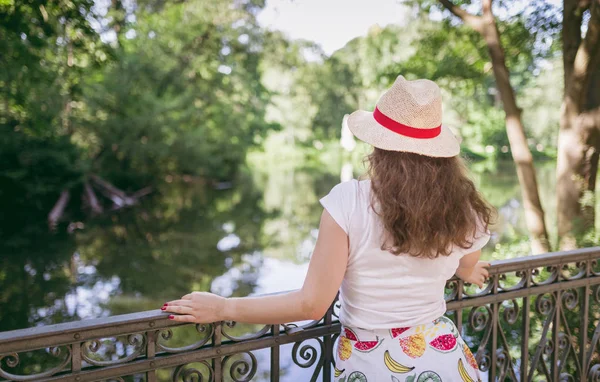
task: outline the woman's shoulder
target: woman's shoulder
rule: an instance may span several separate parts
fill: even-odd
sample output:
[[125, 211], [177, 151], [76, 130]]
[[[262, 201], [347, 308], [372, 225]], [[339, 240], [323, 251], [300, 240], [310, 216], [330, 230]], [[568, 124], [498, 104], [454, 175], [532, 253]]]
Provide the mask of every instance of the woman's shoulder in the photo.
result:
[[361, 200], [370, 200], [370, 180], [361, 180], [353, 179], [351, 180], [345, 181], [338, 184], [333, 187], [329, 194], [330, 196], [344, 200], [345, 204], [355, 206], [357, 203], [362, 205]]
[[354, 193], [360, 191], [366, 190], [370, 190], [370, 179], [359, 180], [357, 179], [351, 179], [351, 180], [340, 182], [332, 188], [341, 192], [350, 192]]

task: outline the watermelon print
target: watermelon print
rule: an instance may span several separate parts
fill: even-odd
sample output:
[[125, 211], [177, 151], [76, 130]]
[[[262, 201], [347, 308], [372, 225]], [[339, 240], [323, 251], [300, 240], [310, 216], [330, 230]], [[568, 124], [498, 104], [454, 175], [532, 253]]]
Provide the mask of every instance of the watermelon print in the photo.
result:
[[412, 358], [419, 358], [424, 354], [426, 347], [425, 337], [421, 334], [418, 334], [406, 337], [400, 339], [399, 342], [402, 349], [405, 354]]
[[457, 346], [457, 339], [454, 335], [450, 334], [444, 334], [446, 335], [441, 335], [437, 337], [428, 344], [437, 351], [446, 352], [450, 352], [456, 350]]
[[[344, 328], [344, 336], [341, 336], [340, 339], [344, 337], [350, 341], [354, 341], [356, 343], [352, 346], [358, 351], [363, 352], [368, 352], [374, 350], [381, 342], [378, 337], [375, 341], [360, 341], [355, 333], [351, 330], [347, 328]], [[349, 345], [344, 345], [347, 346]]]
[[402, 328], [394, 328], [390, 330], [391, 335], [394, 339], [396, 338], [411, 328], [409, 327], [404, 327]]
[[368, 352], [373, 350], [383, 341], [358, 341], [354, 346], [355, 349], [361, 352]]
[[344, 328], [344, 334], [339, 337], [338, 348], [338, 356], [340, 360], [345, 361], [351, 357], [353, 348], [360, 352], [369, 352], [373, 350], [379, 346], [383, 341], [378, 338], [374, 341], [360, 341], [355, 333], [349, 329]]
[[350, 339], [352, 341], [358, 341], [358, 339], [355, 333], [351, 330], [347, 328], [344, 328], [344, 333], [346, 338]]

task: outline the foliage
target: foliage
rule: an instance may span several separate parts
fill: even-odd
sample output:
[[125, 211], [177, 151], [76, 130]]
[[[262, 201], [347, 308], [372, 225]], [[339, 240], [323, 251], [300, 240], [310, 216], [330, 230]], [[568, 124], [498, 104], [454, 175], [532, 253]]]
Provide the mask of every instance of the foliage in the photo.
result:
[[94, 168], [119, 181], [134, 183], [137, 177], [140, 186], [150, 183], [169, 173], [194, 175], [210, 179], [226, 179], [232, 176], [244, 159], [246, 149], [254, 144], [255, 137], [263, 134], [270, 126], [264, 123], [263, 117], [267, 96], [261, 84], [259, 71], [261, 35], [255, 24], [254, 15], [241, 9], [231, 10], [227, 2], [193, 2], [181, 4], [168, 4], [158, 13], [138, 12], [135, 30], [136, 37], [125, 41], [115, 61], [105, 67], [85, 88], [86, 107], [80, 119], [82, 140], [95, 142]]
[[[433, 0], [418, 0], [419, 11], [407, 25], [375, 26], [328, 57], [314, 42], [291, 40], [281, 33], [260, 28], [255, 16], [265, 4], [262, 0], [218, 1], [115, 0], [105, 5], [90, 0], [26, 1], [0, 1], [0, 209], [0, 325], [3, 329], [87, 317], [69, 304], [79, 291], [107, 287], [109, 311], [120, 312], [151, 308], [162, 300], [194, 289], [207, 290], [219, 275], [234, 281], [230, 292], [241, 296], [252, 292], [263, 255], [301, 264], [309, 256], [321, 210], [317, 202], [339, 178], [342, 167], [355, 176], [365, 173], [361, 161], [367, 146], [359, 144], [352, 154], [339, 149], [342, 116], [358, 109], [372, 109], [379, 95], [400, 73], [409, 78], [426, 77], [436, 80], [444, 90], [445, 122], [460, 135], [479, 189], [500, 211], [494, 240], [498, 245], [489, 259], [527, 253], [516, 173], [502, 161], [509, 155], [504, 120], [485, 46], [472, 30], [458, 26]], [[496, 0], [503, 41], [534, 155], [551, 155], [555, 152], [562, 71], [559, 49], [560, 15], [555, 7], [540, 0], [520, 3]], [[96, 174], [128, 192], [151, 185], [155, 193], [132, 208], [91, 216], [82, 200], [83, 184]], [[64, 189], [72, 192], [67, 211], [55, 232], [48, 230], [47, 215]], [[540, 193], [545, 204], [554, 204], [554, 169], [540, 171]], [[581, 240], [582, 246], [599, 242], [593, 231]], [[219, 249], [224, 239], [240, 242], [226, 250]], [[455, 2], [469, 8], [478, 2]]]

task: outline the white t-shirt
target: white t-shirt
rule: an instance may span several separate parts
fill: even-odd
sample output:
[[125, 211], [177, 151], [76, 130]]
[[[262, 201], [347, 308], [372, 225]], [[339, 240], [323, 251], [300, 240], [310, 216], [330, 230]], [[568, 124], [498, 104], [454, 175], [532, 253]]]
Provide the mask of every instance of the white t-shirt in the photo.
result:
[[480, 249], [488, 242], [490, 235], [482, 230], [476, 236], [472, 247], [466, 250], [459, 247], [449, 256], [440, 256], [434, 259], [419, 258], [404, 254], [396, 255], [380, 249], [384, 230], [381, 220], [371, 207], [371, 182], [367, 180], [363, 181], [352, 180], [337, 185], [320, 201], [323, 206], [349, 237], [349, 257], [347, 269], [340, 290], [340, 299], [341, 303], [340, 318], [341, 323], [346, 326], [366, 329], [386, 329], [412, 326], [427, 323], [443, 315], [446, 310], [444, 292], [445, 282], [454, 275], [462, 256]]

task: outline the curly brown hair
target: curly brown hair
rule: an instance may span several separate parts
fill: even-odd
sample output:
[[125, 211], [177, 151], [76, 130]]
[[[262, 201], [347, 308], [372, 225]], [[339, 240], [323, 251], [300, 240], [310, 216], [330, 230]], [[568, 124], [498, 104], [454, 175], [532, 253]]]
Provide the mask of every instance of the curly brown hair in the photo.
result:
[[486, 230], [490, 224], [494, 210], [484, 199], [470, 179], [464, 162], [460, 157], [444, 158], [434, 158], [411, 153], [388, 151], [376, 148], [368, 157], [372, 194], [371, 207], [382, 219], [386, 232], [381, 249], [395, 254], [406, 253], [412, 256], [433, 258], [450, 255], [454, 245], [466, 249], [471, 247], [478, 228], [478, 219]]

